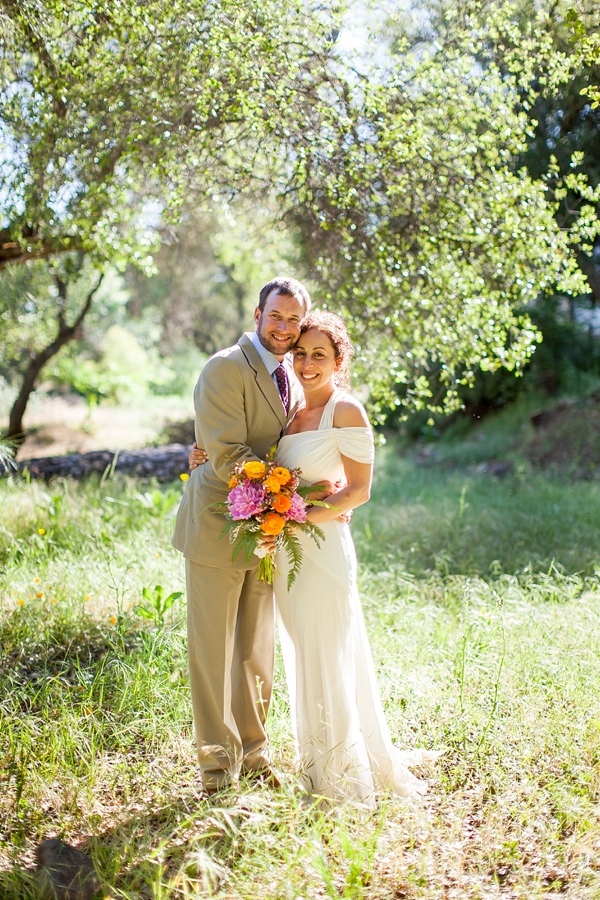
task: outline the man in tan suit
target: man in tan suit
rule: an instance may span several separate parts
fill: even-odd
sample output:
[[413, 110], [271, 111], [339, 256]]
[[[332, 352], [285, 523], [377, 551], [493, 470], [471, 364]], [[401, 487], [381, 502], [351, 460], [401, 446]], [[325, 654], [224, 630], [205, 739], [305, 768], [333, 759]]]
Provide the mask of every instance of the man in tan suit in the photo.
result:
[[209, 507], [226, 498], [232, 467], [242, 460], [262, 459], [279, 439], [299, 400], [295, 378], [284, 376], [280, 366], [286, 354], [298, 340], [300, 324], [310, 307], [310, 296], [302, 284], [295, 279], [280, 277], [264, 285], [254, 315], [256, 331], [242, 335], [237, 345], [217, 353], [205, 365], [194, 391], [196, 442], [207, 451], [209, 462], [192, 471], [178, 512], [173, 544], [186, 558], [189, 666], [198, 755], [205, 789], [209, 795], [235, 782], [240, 773], [255, 774], [272, 781], [276, 778], [270, 767], [265, 724], [271, 696], [274, 659], [274, 601], [272, 588], [257, 579], [258, 557], [248, 561], [243, 552], [233, 562], [231, 545], [222, 534], [225, 518]]

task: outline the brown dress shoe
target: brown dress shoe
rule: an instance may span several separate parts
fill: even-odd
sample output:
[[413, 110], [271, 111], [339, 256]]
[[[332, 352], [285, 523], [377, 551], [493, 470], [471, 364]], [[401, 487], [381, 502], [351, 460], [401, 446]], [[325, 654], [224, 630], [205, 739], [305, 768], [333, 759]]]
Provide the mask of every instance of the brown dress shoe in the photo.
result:
[[238, 789], [237, 784], [230, 781], [226, 781], [219, 784], [214, 784], [202, 785], [202, 792], [205, 797], [212, 798], [230, 792], [236, 792]]

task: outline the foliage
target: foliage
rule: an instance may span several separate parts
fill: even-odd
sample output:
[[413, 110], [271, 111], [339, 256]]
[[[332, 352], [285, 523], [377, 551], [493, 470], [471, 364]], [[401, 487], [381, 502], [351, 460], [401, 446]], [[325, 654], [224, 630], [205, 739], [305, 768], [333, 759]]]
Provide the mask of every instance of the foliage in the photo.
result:
[[116, 264], [131, 260], [149, 266], [153, 227], [162, 209], [176, 210], [192, 188], [202, 202], [226, 186], [227, 192], [244, 186], [252, 172], [254, 155], [266, 136], [276, 134], [294, 108], [310, 100], [311, 84], [307, 76], [327, 53], [335, 11], [325, 3], [299, 7], [269, 1], [227, 0], [216, 5], [202, 0], [167, 0], [132, 7], [103, 0], [96, 2], [57, 0], [1, 4], [2, 30], [0, 73], [5, 88], [0, 106], [1, 138], [5, 152], [0, 174], [2, 258], [4, 264], [75, 247]]
[[[113, 3], [53, 2], [2, 5], [5, 29], [1, 69], [7, 89], [0, 110], [2, 142], [11, 150], [0, 172], [4, 262], [78, 246], [99, 260], [148, 266], [154, 228], [169, 217], [174, 223], [184, 200], [219, 216], [222, 199], [247, 195], [256, 207], [265, 197], [303, 245], [305, 270], [313, 274], [317, 298], [345, 314], [359, 349], [357, 375], [369, 383], [376, 414], [400, 404], [451, 410], [460, 404], [460, 388], [473, 384], [476, 370], [522, 372], [540, 337], [526, 311], [539, 295], [561, 290], [575, 296], [588, 289], [580, 269], [598, 237], [598, 187], [580, 155], [571, 157], [567, 172], [561, 159], [548, 159], [537, 172], [522, 167], [533, 136], [532, 110], [538, 99], [569, 84], [582, 58], [563, 50], [546, 4], [497, 2], [431, 3], [427, 12], [433, 34], [418, 42], [395, 9], [374, 63], [336, 51], [338, 17], [335, 5], [301, 6], [228, 0], [215, 6], [201, 0], [161, 2], [129, 10]], [[217, 249], [221, 274], [229, 281], [236, 314], [213, 312], [221, 292], [203, 285], [202, 293], [213, 303], [208, 330], [193, 328], [207, 353], [222, 332], [240, 323], [249, 298], [243, 287], [255, 268], [239, 261], [235, 233]], [[160, 308], [176, 280], [156, 292]], [[564, 222], [556, 218], [565, 206], [576, 211]], [[181, 335], [189, 318], [181, 316], [176, 329]]]
[[134, 612], [139, 616], [148, 620], [152, 621], [157, 628], [164, 628], [166, 614], [174, 605], [176, 600], [183, 596], [183, 592], [179, 591], [173, 591], [166, 595], [162, 585], [156, 585], [153, 590], [146, 587], [142, 587], [142, 597], [144, 602], [137, 604], [134, 608]]
[[[521, 164], [532, 130], [528, 111], [537, 93], [540, 70], [557, 84], [571, 76], [570, 64], [554, 47], [541, 10], [522, 26], [514, 21], [511, 4], [441, 4], [438, 31], [428, 45], [410, 49], [408, 36], [399, 35], [384, 74], [356, 87], [353, 100], [361, 115], [345, 119], [335, 108], [321, 126], [329, 135], [329, 147], [308, 142], [299, 149], [293, 179], [302, 208], [298, 216], [311, 255], [327, 288], [328, 305], [345, 308], [352, 319], [354, 337], [360, 346], [359, 367], [379, 404], [404, 402], [450, 409], [459, 403], [458, 386], [472, 384], [476, 367], [490, 372], [502, 366], [518, 374], [535, 348], [539, 334], [524, 311], [541, 293], [559, 289], [575, 295], [586, 290], [586, 281], [576, 267], [575, 249], [589, 246], [597, 233], [596, 193], [583, 176], [572, 173], [550, 193], [550, 177], [560, 182], [558, 170], [534, 179]], [[582, 195], [578, 216], [562, 229], [556, 221], [557, 197], [567, 188]]]
[[[588, 4], [579, 0], [577, 6], [569, 8], [566, 17], [566, 22], [572, 31], [578, 51], [585, 63], [597, 69], [600, 62], [600, 33], [598, 33], [598, 20], [594, 21], [594, 14], [597, 10], [588, 8]], [[598, 75], [593, 81], [585, 85], [581, 90], [581, 94], [591, 100], [592, 109], [597, 109], [600, 105], [600, 85]]]
[[271, 273], [297, 271], [298, 253], [284, 224], [275, 222], [276, 212], [264, 197], [261, 207], [251, 206], [240, 198], [234, 203], [214, 203], [211, 212], [185, 207], [176, 226], [170, 228], [154, 258], [156, 272], [149, 277], [130, 266], [125, 275], [130, 294], [128, 309], [135, 328], [151, 321], [160, 352], [167, 357], [176, 356], [179, 361], [183, 346], [196, 346], [206, 356], [234, 343], [242, 332], [252, 327], [252, 317], [260, 289]]

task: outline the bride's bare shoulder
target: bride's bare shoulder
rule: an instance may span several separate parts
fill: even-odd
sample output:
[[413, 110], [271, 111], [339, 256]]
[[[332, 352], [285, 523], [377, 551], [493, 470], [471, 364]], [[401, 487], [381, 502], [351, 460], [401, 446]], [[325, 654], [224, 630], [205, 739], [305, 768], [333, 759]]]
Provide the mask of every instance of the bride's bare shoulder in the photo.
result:
[[336, 402], [333, 420], [333, 426], [337, 428], [350, 427], [368, 427], [370, 424], [365, 410], [361, 403], [349, 395], [345, 395]]

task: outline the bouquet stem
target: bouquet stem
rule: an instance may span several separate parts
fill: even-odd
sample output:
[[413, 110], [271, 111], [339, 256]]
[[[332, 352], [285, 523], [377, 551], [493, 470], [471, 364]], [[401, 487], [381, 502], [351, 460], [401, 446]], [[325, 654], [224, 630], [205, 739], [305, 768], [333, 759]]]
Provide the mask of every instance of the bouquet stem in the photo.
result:
[[272, 555], [268, 554], [260, 559], [258, 569], [257, 577], [262, 581], [270, 585], [273, 585], [275, 570], [274, 559]]

